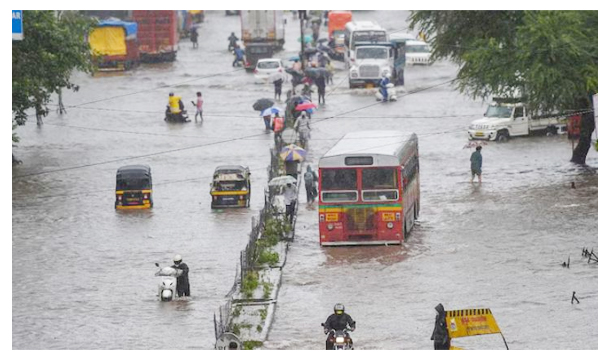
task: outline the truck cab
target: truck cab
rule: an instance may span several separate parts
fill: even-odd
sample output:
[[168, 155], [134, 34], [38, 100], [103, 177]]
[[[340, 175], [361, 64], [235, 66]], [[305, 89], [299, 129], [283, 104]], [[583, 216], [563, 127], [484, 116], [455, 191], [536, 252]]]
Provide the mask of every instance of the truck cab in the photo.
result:
[[354, 61], [350, 61], [349, 76], [349, 87], [352, 88], [359, 86], [376, 85], [385, 74], [389, 77], [393, 77], [394, 58], [392, 44], [387, 42], [381, 42], [379, 43], [356, 43], [353, 52], [354, 57]]

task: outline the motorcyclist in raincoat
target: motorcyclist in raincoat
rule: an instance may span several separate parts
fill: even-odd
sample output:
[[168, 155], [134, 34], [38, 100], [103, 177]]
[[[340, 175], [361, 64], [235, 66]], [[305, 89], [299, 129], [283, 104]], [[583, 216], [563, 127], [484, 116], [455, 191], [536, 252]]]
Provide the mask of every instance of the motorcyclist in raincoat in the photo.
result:
[[[326, 321], [324, 325], [324, 330], [327, 335], [331, 330], [341, 331], [347, 329], [351, 331], [354, 331], [356, 327], [356, 323], [345, 311], [344, 305], [338, 303], [334, 307], [334, 313], [329, 316]], [[331, 333], [329, 334], [326, 341], [326, 350], [333, 350], [333, 344], [330, 340]], [[346, 333], [347, 337], [350, 334]]]
[[384, 74], [379, 84], [380, 91], [383, 97], [383, 100], [381, 101], [385, 102], [388, 101], [388, 95], [387, 86], [390, 82], [390, 80], [388, 76]]
[[190, 296], [190, 286], [188, 274], [189, 270], [188, 266], [182, 262], [182, 258], [180, 255], [176, 255], [173, 260], [174, 260], [174, 265], [172, 265], [173, 268], [182, 270], [182, 274], [178, 277], [177, 276], [176, 291], [178, 297], [186, 296]]
[[229, 43], [228, 50], [231, 51], [236, 47], [236, 42], [239, 40], [234, 33], [233, 31], [228, 39], [229, 41]]

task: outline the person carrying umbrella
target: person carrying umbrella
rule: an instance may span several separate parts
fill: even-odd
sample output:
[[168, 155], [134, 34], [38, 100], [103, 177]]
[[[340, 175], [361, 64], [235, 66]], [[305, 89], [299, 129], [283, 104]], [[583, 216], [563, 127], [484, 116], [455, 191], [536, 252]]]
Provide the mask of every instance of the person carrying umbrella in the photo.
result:
[[291, 184], [293, 183], [287, 183], [284, 192], [284, 200], [286, 208], [286, 216], [289, 220], [291, 224], [294, 216], [294, 210], [296, 203], [297, 198], [296, 187]]

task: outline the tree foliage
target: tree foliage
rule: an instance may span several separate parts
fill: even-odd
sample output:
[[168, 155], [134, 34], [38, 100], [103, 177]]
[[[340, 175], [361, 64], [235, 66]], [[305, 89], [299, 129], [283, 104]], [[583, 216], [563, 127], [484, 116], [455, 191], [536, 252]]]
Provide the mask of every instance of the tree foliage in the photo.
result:
[[[459, 65], [456, 83], [458, 90], [475, 98], [486, 98], [492, 95], [508, 97], [523, 96], [530, 110], [539, 113], [554, 111], [569, 112], [592, 109], [591, 97], [598, 89], [598, 11], [414, 11], [410, 19], [410, 28], [419, 27], [430, 40], [434, 58], [447, 58]], [[581, 153], [578, 160], [572, 160], [583, 164], [587, 154], [584, 148], [590, 146], [590, 135], [595, 127], [588, 113], [583, 118], [581, 133]]]
[[[59, 20], [55, 11], [34, 11], [24, 10], [23, 15], [24, 39], [20, 41], [14, 41], [12, 45], [12, 99], [13, 125], [24, 125], [27, 119], [26, 111], [33, 108], [36, 113], [45, 116], [48, 112], [47, 105], [52, 94], [57, 92], [62, 88], [78, 90], [77, 86], [69, 80], [73, 70], [88, 72], [92, 71], [89, 46], [86, 37], [93, 23], [74, 12], [63, 13]], [[17, 140], [13, 134], [13, 141]]]

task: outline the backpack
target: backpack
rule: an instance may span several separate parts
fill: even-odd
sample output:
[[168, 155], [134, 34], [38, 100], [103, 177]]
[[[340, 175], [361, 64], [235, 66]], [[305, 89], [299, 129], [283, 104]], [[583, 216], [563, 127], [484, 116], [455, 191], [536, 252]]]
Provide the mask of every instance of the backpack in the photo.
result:
[[309, 172], [306, 172], [304, 175], [305, 184], [308, 186], [314, 185], [313, 184], [314, 178], [313, 173]]

